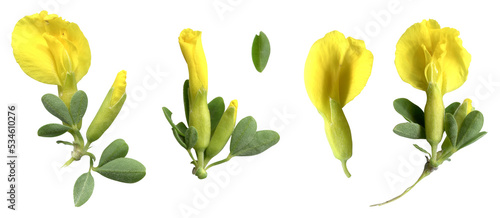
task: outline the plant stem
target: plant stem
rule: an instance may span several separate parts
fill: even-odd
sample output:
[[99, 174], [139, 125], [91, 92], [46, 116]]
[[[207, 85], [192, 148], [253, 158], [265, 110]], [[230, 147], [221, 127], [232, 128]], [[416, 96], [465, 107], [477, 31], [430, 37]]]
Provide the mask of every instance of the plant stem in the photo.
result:
[[229, 156], [224, 159], [213, 163], [209, 165], [208, 166], [205, 170], [207, 170], [213, 166], [215, 166], [226, 162], [230, 160], [232, 157], [231, 155], [227, 155]]
[[197, 162], [194, 157], [191, 151], [192, 150], [187, 150], [191, 158], [195, 164], [195, 166]]
[[409, 187], [401, 194], [385, 202], [377, 204], [370, 205], [370, 207], [379, 206], [381, 206], [394, 201], [405, 195], [407, 193], [419, 182], [424, 178], [430, 174], [435, 168], [432, 168], [429, 163], [430, 162], [427, 162], [421, 175], [418, 179], [413, 185]]
[[341, 163], [342, 161], [342, 166], [345, 174], [349, 179], [351, 176], [351, 175], [347, 168], [346, 164], [347, 160], [342, 160]]

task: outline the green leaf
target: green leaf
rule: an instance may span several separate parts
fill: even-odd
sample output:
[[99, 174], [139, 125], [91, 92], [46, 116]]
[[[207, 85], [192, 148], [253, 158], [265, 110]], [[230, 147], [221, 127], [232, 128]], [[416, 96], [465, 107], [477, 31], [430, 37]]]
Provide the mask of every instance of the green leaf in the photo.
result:
[[215, 97], [209, 104], [208, 102], [209, 113], [210, 111], [211, 130], [211, 134], [212, 136], [224, 112], [225, 108], [225, 106], [224, 101], [222, 97]]
[[186, 133], [184, 141], [186, 145], [186, 149], [188, 149], [188, 150], [194, 147], [196, 143], [198, 138], [198, 134], [196, 128], [192, 126], [186, 130]]
[[413, 103], [409, 100], [405, 98], [399, 98], [399, 99], [394, 100], [393, 105], [396, 111], [404, 117], [407, 121], [421, 125], [423, 127], [425, 127], [425, 122], [424, 113], [422, 109], [420, 107]]
[[189, 113], [190, 109], [189, 104], [189, 80], [185, 80], [185, 82], [183, 86], [183, 97], [184, 103], [185, 115], [187, 123], [188, 125], [189, 123]]
[[176, 128], [180, 130], [179, 131], [185, 135], [186, 130], [188, 129], [186, 125], [182, 122], [179, 122], [176, 126], [178, 127]]
[[129, 148], [126, 142], [122, 139], [117, 139], [114, 141], [104, 149], [99, 162], [98, 167], [100, 167], [113, 160], [118, 158], [122, 158], [126, 156], [128, 152]]
[[424, 139], [426, 138], [425, 133], [425, 129], [420, 125], [416, 123], [400, 123], [394, 127], [393, 132], [398, 135], [404, 137], [412, 139]]
[[84, 91], [78, 90], [72, 97], [70, 104], [70, 114], [72, 119], [74, 123], [79, 123], [82, 119], [86, 111], [88, 103], [88, 99], [86, 94]]
[[45, 94], [42, 98], [42, 102], [47, 111], [53, 115], [61, 120], [61, 121], [70, 125], [74, 124], [67, 107], [61, 99], [55, 95], [51, 94]]
[[69, 145], [74, 146], [74, 144], [70, 142], [61, 140], [57, 140], [56, 143], [59, 144]]
[[172, 127], [173, 134], [178, 143], [179, 143], [183, 148], [188, 149], [187, 145], [185, 143], [185, 138], [184, 136], [180, 136], [178, 132], [178, 131], [173, 128]]
[[165, 116], [169, 123], [172, 127], [173, 128], [180, 134], [178, 135], [184, 136], [184, 133], [179, 130], [177, 126], [173, 123], [171, 116], [172, 116], [172, 113], [168, 108], [164, 107], [162, 108]]
[[459, 149], [461, 149], [475, 142], [481, 138], [485, 135], [487, 134], [487, 132], [483, 132], [485, 131], [479, 133], [473, 137], [468, 141], [463, 144]]
[[250, 156], [259, 154], [276, 144], [279, 141], [280, 137], [278, 133], [274, 131], [270, 130], [264, 130], [256, 132], [252, 141], [245, 146], [241, 147], [237, 147], [240, 149], [232, 150], [230, 155], [235, 156]]
[[458, 126], [456, 121], [454, 117], [451, 113], [446, 113], [445, 117], [445, 121], [444, 126], [447, 136], [450, 140], [451, 144], [455, 147], [456, 147], [458, 131]]
[[413, 144], [415, 148], [416, 148], [422, 152], [429, 155], [430, 158], [431, 154], [427, 151], [416, 144]]
[[260, 34], [255, 36], [253, 41], [252, 48], [252, 59], [255, 67], [258, 72], [262, 72], [266, 66], [268, 62], [270, 55], [271, 48], [270, 47], [270, 43], [266, 35], [261, 30]]
[[457, 142], [457, 148], [459, 149], [467, 145], [467, 143], [475, 138], [479, 133], [483, 125], [484, 119], [484, 118], [481, 112], [477, 111], [472, 111], [466, 116], [458, 133]]
[[454, 102], [452, 103], [448, 106], [445, 108], [445, 113], [449, 113], [453, 115], [454, 115], [457, 109], [459, 108], [460, 104], [459, 102]]
[[107, 178], [117, 181], [128, 183], [134, 183], [140, 181], [146, 174], [146, 169], [143, 164], [133, 159], [129, 158], [118, 158], [107, 163], [100, 167], [95, 168], [95, 171]]
[[72, 128], [69, 127], [64, 125], [54, 123], [52, 124], [47, 124], [38, 129], [38, 136], [45, 137], [54, 137], [59, 136], [65, 133]]
[[256, 134], [257, 124], [254, 118], [250, 116], [248, 116], [239, 121], [239, 122], [236, 126], [233, 132], [231, 137], [230, 148], [230, 153], [233, 154], [238, 151], [242, 150], [245, 146], [251, 142]]
[[88, 172], [83, 174], [76, 180], [73, 191], [74, 203], [76, 207], [79, 207], [88, 201], [91, 196], [93, 192], [94, 186], [94, 180], [90, 172]]

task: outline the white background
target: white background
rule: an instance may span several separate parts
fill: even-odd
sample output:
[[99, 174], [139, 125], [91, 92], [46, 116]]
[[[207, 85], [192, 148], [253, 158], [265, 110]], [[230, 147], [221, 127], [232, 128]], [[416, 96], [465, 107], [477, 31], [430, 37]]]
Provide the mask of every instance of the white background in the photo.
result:
[[[115, 1], [35, 0], [2, 2], [0, 30], [1, 102], [4, 112], [8, 103], [18, 104], [19, 170], [18, 211], [10, 212], [2, 202], [1, 217], [31, 217], [39, 215], [54, 217], [87, 217], [91, 216], [136, 217], [144, 214], [153, 217], [438, 217], [497, 216], [500, 191], [498, 131], [500, 86], [498, 8], [485, 1], [449, 1], [445, 2], [400, 0], [370, 1], [280, 1], [251, 0], [147, 1], [135, 2]], [[64, 169], [59, 168], [70, 156], [71, 147], [55, 144], [55, 139], [37, 137], [36, 132], [41, 125], [58, 121], [44, 110], [40, 100], [42, 94], [58, 92], [55, 86], [42, 84], [26, 76], [15, 61], [10, 44], [13, 27], [23, 16], [37, 13], [44, 9], [78, 24], [90, 43], [92, 58], [90, 70], [77, 86], [89, 96], [89, 105], [82, 129], [86, 129], [118, 72], [123, 69], [128, 71], [127, 101], [122, 112], [113, 125], [90, 151], [99, 156], [105, 146], [117, 138], [124, 138], [130, 147], [128, 156], [141, 161], [147, 168], [147, 176], [141, 181], [133, 185], [114, 182], [94, 173], [95, 189], [91, 199], [81, 208], [74, 208], [72, 193], [74, 182], [88, 167], [87, 158]], [[444, 27], [453, 27], [460, 31], [464, 47], [473, 55], [468, 80], [461, 88], [444, 96], [445, 105], [471, 97], [476, 108], [482, 111], [486, 120], [483, 129], [489, 132], [483, 139], [456, 154], [403, 198], [382, 207], [367, 207], [396, 196], [417, 179], [424, 165], [423, 155], [412, 146], [414, 141], [396, 136], [392, 131], [393, 126], [405, 120], [392, 109], [392, 100], [405, 96], [423, 107], [426, 93], [415, 89], [400, 79], [394, 65], [395, 44], [409, 26], [428, 18], [436, 19]], [[223, 95], [227, 105], [232, 98], [239, 101], [238, 118], [253, 115], [261, 129], [273, 129], [281, 133], [279, 144], [254, 158], [233, 158], [229, 163], [209, 169], [207, 179], [199, 180], [191, 174], [190, 158], [175, 140], [161, 110], [161, 106], [168, 106], [174, 113], [174, 121], [183, 121], [182, 84], [188, 76], [187, 68], [178, 45], [178, 35], [185, 27], [203, 31], [202, 38], [209, 69], [209, 99]], [[375, 57], [372, 74], [365, 88], [344, 110], [352, 130], [354, 144], [353, 157], [347, 162], [352, 176], [349, 180], [344, 175], [339, 161], [333, 157], [323, 129], [323, 121], [307, 96], [303, 80], [304, 63], [311, 45], [333, 29], [364, 40]], [[272, 49], [269, 62], [263, 73], [257, 73], [250, 58], [253, 36], [263, 30], [270, 40]], [[5, 203], [7, 186], [6, 145], [2, 145], [0, 179], [1, 200]], [[227, 147], [215, 160], [226, 157]], [[72, 140], [68, 134], [58, 139]], [[422, 139], [418, 144], [428, 148]]]

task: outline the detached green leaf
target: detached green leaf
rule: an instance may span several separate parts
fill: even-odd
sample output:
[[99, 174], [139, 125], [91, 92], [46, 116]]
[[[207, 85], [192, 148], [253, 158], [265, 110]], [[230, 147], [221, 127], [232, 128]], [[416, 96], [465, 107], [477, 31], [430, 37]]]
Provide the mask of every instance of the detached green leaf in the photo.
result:
[[127, 155], [129, 148], [126, 142], [122, 139], [117, 139], [114, 141], [104, 149], [99, 161], [98, 167], [100, 167], [111, 161], [115, 159], [124, 157]]
[[83, 174], [76, 180], [73, 191], [74, 203], [76, 207], [79, 207], [88, 201], [91, 196], [93, 192], [94, 186], [94, 180], [90, 172], [88, 172]]
[[255, 67], [258, 72], [262, 72], [266, 66], [269, 58], [271, 49], [270, 47], [270, 43], [266, 35], [261, 31], [259, 34], [254, 37], [252, 48], [252, 59]]
[[425, 122], [424, 113], [422, 109], [420, 107], [413, 103], [409, 100], [405, 98], [399, 98], [399, 99], [394, 100], [393, 105], [396, 111], [404, 117], [407, 121], [421, 125], [423, 127], [425, 127]]
[[54, 137], [59, 136], [65, 133], [72, 128], [69, 127], [64, 125], [54, 123], [52, 124], [47, 124], [38, 129], [38, 136], [45, 137]]
[[276, 144], [279, 141], [280, 137], [278, 133], [274, 131], [270, 130], [257, 131], [252, 141], [245, 146], [241, 148], [240, 146], [238, 150], [232, 150], [231, 153], [232, 156], [250, 156], [259, 154]]
[[179, 134], [179, 135], [184, 136], [184, 133], [179, 130], [177, 126], [173, 123], [171, 116], [172, 116], [172, 113], [168, 108], [164, 107], [162, 109], [166, 118], [171, 126], [172, 126], [172, 128], [176, 130]]
[[456, 147], [458, 132], [458, 126], [456, 121], [454, 117], [451, 113], [446, 113], [445, 118], [445, 123], [444, 127], [448, 138], [450, 139], [451, 144], [455, 147]]
[[196, 128], [192, 126], [186, 130], [185, 143], [187, 147], [185, 148], [189, 150], [189, 149], [193, 148], [196, 143], [198, 138], [198, 134]]
[[254, 118], [250, 116], [248, 116], [239, 121], [239, 122], [236, 126], [233, 132], [231, 137], [230, 148], [230, 153], [233, 154], [243, 149], [246, 145], [252, 141], [256, 133], [257, 125], [257, 124]]
[[211, 134], [212, 136], [224, 112], [225, 108], [225, 106], [224, 101], [222, 97], [215, 97], [209, 104], [208, 102], [209, 113], [210, 111], [211, 129]]
[[425, 129], [420, 125], [416, 123], [400, 123], [394, 127], [393, 132], [398, 135], [404, 137], [412, 139], [424, 139], [426, 138], [425, 133]]
[[465, 146], [478, 135], [483, 125], [484, 119], [484, 118], [481, 112], [477, 111], [472, 111], [466, 116], [458, 133], [457, 141], [457, 145], [458, 149], [459, 149]]
[[42, 102], [47, 111], [53, 115], [58, 118], [63, 122], [70, 125], [73, 125], [74, 123], [71, 117], [68, 109], [64, 103], [60, 98], [55, 95], [51, 94], [45, 94], [42, 98]]
[[185, 115], [188, 126], [189, 124], [189, 113], [190, 109], [189, 104], [189, 80], [185, 80], [185, 82], [183, 88], [183, 96], [185, 112]]
[[453, 115], [454, 115], [456, 111], [459, 107], [460, 106], [460, 102], [454, 102], [452, 103], [448, 106], [445, 108], [445, 113], [449, 113]]
[[88, 99], [86, 94], [84, 91], [78, 90], [73, 96], [70, 103], [70, 114], [72, 119], [74, 123], [79, 123], [82, 119], [86, 111], [88, 103]]
[[134, 183], [140, 181], [146, 174], [146, 169], [143, 164], [133, 159], [129, 158], [118, 158], [111, 161], [98, 168], [95, 168], [95, 171], [107, 178], [117, 181], [128, 183]]

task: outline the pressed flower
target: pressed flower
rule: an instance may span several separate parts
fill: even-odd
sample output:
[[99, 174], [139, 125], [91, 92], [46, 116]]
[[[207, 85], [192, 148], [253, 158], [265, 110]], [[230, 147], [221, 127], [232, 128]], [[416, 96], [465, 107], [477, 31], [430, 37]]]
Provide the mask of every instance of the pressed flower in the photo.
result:
[[126, 95], [125, 91], [126, 87], [126, 72], [127, 71], [123, 70], [118, 73], [114, 82], [108, 93], [103, 101], [100, 108], [92, 122], [89, 127], [87, 131], [87, 139], [89, 142], [93, 142], [101, 137], [104, 132], [108, 129], [115, 119], [120, 111], [126, 99]]
[[61, 99], [68, 105], [73, 94], [77, 91], [76, 87], [76, 83], [82, 79], [86, 74], [90, 66], [91, 55], [88, 42], [77, 24], [63, 20], [63, 19], [55, 14], [48, 14], [45, 10], [30, 16], [26, 16], [17, 22], [12, 33], [12, 46], [15, 59], [26, 74], [36, 80], [43, 83], [57, 85]]
[[357, 96], [365, 86], [371, 73], [373, 61], [373, 56], [371, 52], [365, 48], [364, 42], [350, 37], [346, 38], [343, 34], [337, 31], [334, 31], [327, 34], [322, 38], [315, 42], [311, 48], [305, 64], [304, 77], [307, 92], [310, 99], [325, 121], [325, 130], [331, 147], [335, 157], [341, 161], [343, 165], [345, 173], [349, 178], [350, 175], [346, 167], [346, 162], [352, 155], [352, 142], [350, 129], [342, 109], [345, 105]]
[[207, 103], [208, 78], [207, 71], [207, 63], [201, 41], [201, 32], [190, 29], [184, 29], [179, 36], [179, 42], [182, 53], [188, 66], [189, 74], [189, 125], [194, 127], [197, 131], [198, 135], [198, 140], [194, 147], [199, 157], [203, 158], [203, 153], [209, 143], [211, 134], [210, 114]]

